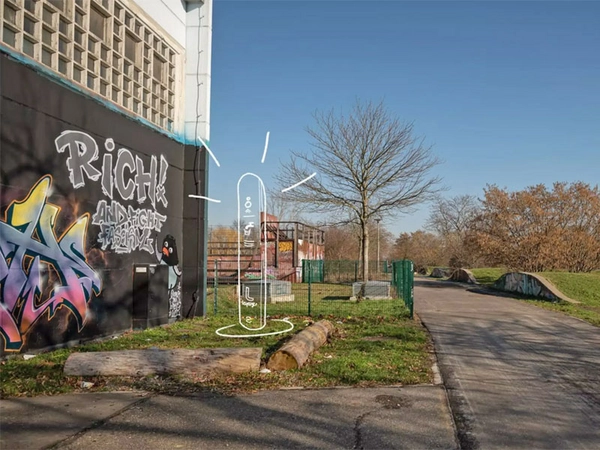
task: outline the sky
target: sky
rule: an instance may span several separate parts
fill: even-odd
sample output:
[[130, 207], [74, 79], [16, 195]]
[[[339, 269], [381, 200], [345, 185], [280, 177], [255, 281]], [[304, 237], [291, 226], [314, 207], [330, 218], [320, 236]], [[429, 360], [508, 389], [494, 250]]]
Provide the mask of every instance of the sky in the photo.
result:
[[[238, 178], [246, 172], [256, 173], [270, 189], [281, 162], [289, 160], [290, 150], [310, 150], [306, 127], [314, 124], [314, 111], [349, 110], [357, 100], [384, 102], [388, 111], [403, 121], [414, 123], [415, 134], [432, 146], [433, 154], [443, 161], [430, 174], [442, 177], [446, 196], [470, 194], [481, 198], [488, 183], [513, 191], [537, 184], [581, 181], [595, 185], [600, 183], [600, 2], [512, 1], [445, 2], [369, 1], [248, 1], [214, 0], [213, 29], [210, 147], [222, 166], [210, 162], [209, 196], [222, 202], [209, 204], [209, 225], [231, 225], [237, 214], [236, 186]], [[411, 232], [423, 227], [429, 208], [425, 205], [384, 224], [392, 233]], [[265, 162], [261, 164], [267, 130], [271, 134]]]

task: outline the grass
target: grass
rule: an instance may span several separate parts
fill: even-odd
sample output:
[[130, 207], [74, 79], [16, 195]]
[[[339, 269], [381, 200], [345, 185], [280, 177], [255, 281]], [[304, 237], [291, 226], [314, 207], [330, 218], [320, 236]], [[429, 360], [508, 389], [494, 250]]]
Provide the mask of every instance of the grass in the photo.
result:
[[474, 269], [468, 269], [471, 271], [478, 282], [483, 285], [493, 285], [495, 281], [503, 275], [507, 270], [500, 268], [476, 268]]
[[405, 309], [402, 314], [394, 316], [381, 316], [329, 318], [335, 326], [335, 331], [330, 341], [312, 354], [307, 364], [300, 369], [282, 372], [239, 374], [208, 379], [179, 376], [115, 377], [68, 377], [63, 374], [63, 367], [69, 355], [74, 352], [106, 351], [155, 347], [170, 348], [262, 347], [264, 361], [290, 336], [312, 323], [310, 317], [295, 317], [290, 320], [295, 324], [295, 330], [287, 335], [242, 339], [223, 338], [215, 334], [216, 328], [234, 323], [233, 317], [215, 317], [182, 321], [163, 327], [127, 333], [117, 338], [38, 355], [26, 361], [21, 355], [0, 362], [0, 397], [47, 395], [81, 391], [81, 381], [90, 381], [95, 385], [86, 391], [121, 390], [143, 390], [161, 393], [212, 391], [228, 395], [237, 393], [285, 387], [371, 386], [395, 384], [415, 384], [431, 382], [430, 344], [426, 331], [414, 321], [408, 319], [408, 313]]
[[562, 312], [586, 321], [596, 326], [600, 326], [600, 272], [596, 272], [589, 273], [547, 272], [538, 273], [542, 276], [549, 280], [556, 288], [569, 297], [582, 303], [574, 304], [566, 302], [560, 302], [556, 303], [540, 301], [528, 300], [538, 306], [545, 308]]
[[[554, 272], [539, 272], [538, 274], [550, 281], [556, 288], [567, 296], [580, 302], [580, 304], [574, 304], [562, 301], [560, 302], [553, 302], [522, 297], [522, 299], [542, 308], [562, 312], [574, 317], [579, 318], [600, 327], [600, 271], [588, 273], [578, 273], [560, 272], [556, 271]], [[477, 269], [471, 269], [475, 277], [480, 284], [491, 286], [506, 270], [499, 268], [479, 268]]]
[[[352, 291], [352, 284], [312, 283], [309, 290], [308, 283], [292, 283], [292, 292], [295, 301], [269, 304], [268, 308], [269, 314], [278, 315], [331, 315], [344, 317], [349, 316], [392, 315], [402, 314], [404, 307], [401, 299], [385, 300], [351, 301]], [[231, 285], [222, 285], [217, 288], [217, 302], [215, 307], [214, 287], [208, 290], [208, 313], [214, 317], [216, 309], [217, 315], [230, 314], [237, 314], [237, 304], [236, 287]]]

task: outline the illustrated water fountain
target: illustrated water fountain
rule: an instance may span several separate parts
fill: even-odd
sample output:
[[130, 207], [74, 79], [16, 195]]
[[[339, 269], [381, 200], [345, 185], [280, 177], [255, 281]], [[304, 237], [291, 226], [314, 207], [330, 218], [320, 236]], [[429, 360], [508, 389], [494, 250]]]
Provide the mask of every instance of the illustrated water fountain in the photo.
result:
[[[281, 319], [268, 319], [267, 312], [267, 303], [274, 300], [273, 290], [278, 289], [277, 301], [289, 301], [293, 300], [290, 283], [288, 289], [286, 282], [277, 283], [268, 279], [267, 270], [267, 245], [261, 245], [261, 240], [266, 240], [267, 204], [266, 190], [263, 181], [258, 175], [248, 172], [240, 176], [237, 183], [237, 233], [243, 238], [238, 240], [237, 267], [238, 322], [215, 330], [219, 336], [236, 338], [269, 336], [286, 333], [292, 330], [294, 326], [287, 318]], [[242, 279], [241, 261], [242, 248], [256, 248], [257, 244], [260, 251], [260, 276], [255, 280], [250, 281]], [[286, 328], [276, 331], [264, 332], [269, 322], [282, 322]], [[239, 325], [249, 332], [241, 334], [230, 334], [226, 332]], [[305, 179], [283, 190], [283, 192], [293, 189], [316, 175], [314, 173]], [[218, 166], [220, 166], [214, 155], [206, 144], [198, 137], [200, 141]], [[261, 162], [264, 163], [268, 147], [269, 135], [267, 131], [265, 146]], [[208, 201], [219, 202], [221, 201], [202, 196], [191, 194], [188, 196]]]

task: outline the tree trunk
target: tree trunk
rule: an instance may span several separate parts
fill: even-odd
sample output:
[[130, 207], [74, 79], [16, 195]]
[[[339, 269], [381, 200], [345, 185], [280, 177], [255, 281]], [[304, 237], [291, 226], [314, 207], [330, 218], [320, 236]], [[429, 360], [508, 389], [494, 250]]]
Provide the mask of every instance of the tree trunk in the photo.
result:
[[65, 375], [80, 376], [143, 376], [151, 374], [192, 374], [208, 376], [223, 373], [239, 373], [259, 370], [262, 348], [214, 348], [212, 349], [174, 349], [170, 350], [154, 349], [116, 351], [96, 352], [83, 352], [71, 354], [65, 363], [64, 370]]
[[274, 370], [282, 370], [295, 369], [300, 367], [307, 361], [310, 354], [326, 342], [329, 335], [334, 329], [333, 325], [328, 320], [323, 320], [313, 324], [294, 336], [276, 352], [272, 355], [267, 364], [267, 368]]

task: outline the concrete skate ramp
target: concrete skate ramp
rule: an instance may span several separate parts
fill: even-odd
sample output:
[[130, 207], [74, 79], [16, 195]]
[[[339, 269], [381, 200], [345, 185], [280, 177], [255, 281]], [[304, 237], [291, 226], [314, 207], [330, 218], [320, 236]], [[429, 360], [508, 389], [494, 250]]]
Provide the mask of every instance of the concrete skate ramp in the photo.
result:
[[576, 304], [581, 302], [572, 299], [561, 292], [549, 281], [540, 275], [524, 272], [511, 272], [505, 274], [494, 283], [494, 288], [505, 291], [517, 293], [553, 301], [558, 301], [560, 300]]

